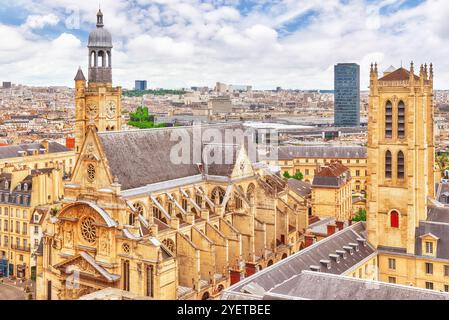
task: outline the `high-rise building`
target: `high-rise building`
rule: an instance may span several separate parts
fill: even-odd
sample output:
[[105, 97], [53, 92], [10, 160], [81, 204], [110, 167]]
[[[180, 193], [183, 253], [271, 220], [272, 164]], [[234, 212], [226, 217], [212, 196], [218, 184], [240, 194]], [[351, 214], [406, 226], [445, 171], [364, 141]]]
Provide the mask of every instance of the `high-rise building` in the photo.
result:
[[4, 89], [8, 89], [12, 87], [12, 83], [10, 82], [3, 82], [2, 87]]
[[135, 90], [142, 91], [148, 90], [147, 89], [147, 80], [136, 80], [135, 83]]
[[334, 122], [335, 126], [346, 127], [355, 127], [360, 125], [360, 66], [354, 63], [341, 63], [334, 66], [334, 88], [335, 92], [334, 105]]

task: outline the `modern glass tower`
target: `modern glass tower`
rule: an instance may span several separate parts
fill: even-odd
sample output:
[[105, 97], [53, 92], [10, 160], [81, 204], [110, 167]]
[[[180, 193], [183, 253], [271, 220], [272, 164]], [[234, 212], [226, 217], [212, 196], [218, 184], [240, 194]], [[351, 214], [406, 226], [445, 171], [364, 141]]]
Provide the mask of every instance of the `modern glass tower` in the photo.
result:
[[341, 127], [355, 127], [360, 125], [360, 65], [353, 63], [342, 63], [334, 66], [334, 125]]
[[143, 91], [147, 90], [147, 81], [145, 80], [136, 80], [135, 83], [135, 90]]

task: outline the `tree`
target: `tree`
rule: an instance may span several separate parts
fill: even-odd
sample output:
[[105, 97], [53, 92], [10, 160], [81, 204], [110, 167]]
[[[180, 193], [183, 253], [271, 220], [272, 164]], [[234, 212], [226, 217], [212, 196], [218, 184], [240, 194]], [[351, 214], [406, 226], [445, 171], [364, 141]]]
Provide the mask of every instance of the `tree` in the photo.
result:
[[353, 217], [352, 221], [357, 222], [362, 221], [366, 221], [366, 210], [361, 208], [360, 208], [358, 213]]
[[445, 153], [441, 153], [443, 154], [437, 155], [436, 160], [436, 162], [440, 171], [442, 176], [444, 176], [444, 171], [448, 169], [449, 169], [449, 156]]
[[286, 179], [292, 178], [291, 177], [288, 171], [285, 171], [283, 175]]
[[302, 173], [299, 171], [298, 172], [297, 171], [293, 177], [293, 179], [295, 179], [301, 181], [302, 181], [304, 177]]

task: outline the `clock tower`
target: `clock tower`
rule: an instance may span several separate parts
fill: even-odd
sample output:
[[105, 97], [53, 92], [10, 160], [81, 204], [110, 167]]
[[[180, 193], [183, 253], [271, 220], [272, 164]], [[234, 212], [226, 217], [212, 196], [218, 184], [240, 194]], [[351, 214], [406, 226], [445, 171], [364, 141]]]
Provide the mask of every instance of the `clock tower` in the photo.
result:
[[80, 67], [75, 78], [75, 115], [76, 119], [75, 132], [75, 144], [76, 152], [79, 154], [88, 126], [94, 126], [97, 131], [116, 131], [121, 129], [121, 96], [122, 92], [121, 87], [112, 87], [112, 37], [109, 31], [104, 28], [103, 18], [103, 14], [100, 9], [97, 15], [97, 22], [96, 29], [90, 33], [88, 43], [88, 57], [89, 61], [88, 78], [88, 82], [86, 87], [86, 79]]

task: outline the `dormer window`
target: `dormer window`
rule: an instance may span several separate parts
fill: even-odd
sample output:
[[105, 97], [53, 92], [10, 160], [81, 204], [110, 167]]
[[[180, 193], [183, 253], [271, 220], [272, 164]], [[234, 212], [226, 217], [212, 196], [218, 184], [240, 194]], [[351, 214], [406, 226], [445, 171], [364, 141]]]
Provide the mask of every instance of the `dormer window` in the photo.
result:
[[21, 191], [21, 184], [19, 183], [17, 187], [17, 191]]
[[9, 182], [8, 181], [4, 181], [6, 182], [4, 183], [5, 189], [9, 189]]
[[26, 183], [24, 183], [23, 188], [24, 191], [28, 191], [28, 184]]
[[436, 255], [437, 249], [437, 245], [439, 238], [431, 233], [428, 233], [422, 236], [421, 235], [421, 239], [422, 253], [423, 255], [435, 257]]

